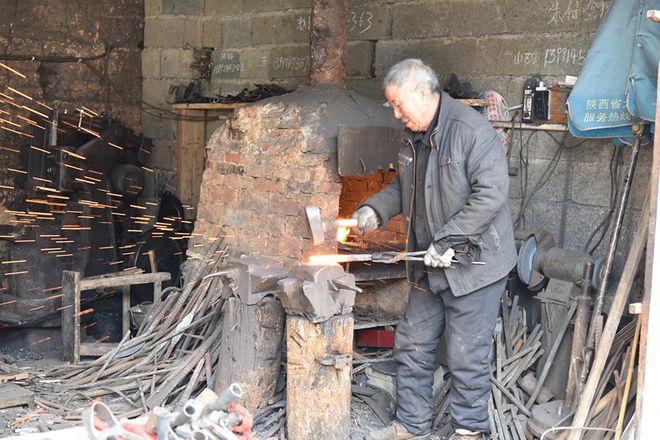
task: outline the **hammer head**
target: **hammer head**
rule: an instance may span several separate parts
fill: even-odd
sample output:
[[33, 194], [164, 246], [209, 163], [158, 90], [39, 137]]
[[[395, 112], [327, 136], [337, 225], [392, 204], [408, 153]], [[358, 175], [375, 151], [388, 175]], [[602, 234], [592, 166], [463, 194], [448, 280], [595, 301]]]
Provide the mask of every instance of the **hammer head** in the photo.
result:
[[315, 206], [309, 205], [305, 207], [305, 211], [308, 222], [312, 236], [313, 243], [315, 246], [320, 244], [324, 242], [324, 226], [322, 221], [321, 216], [320, 208]]

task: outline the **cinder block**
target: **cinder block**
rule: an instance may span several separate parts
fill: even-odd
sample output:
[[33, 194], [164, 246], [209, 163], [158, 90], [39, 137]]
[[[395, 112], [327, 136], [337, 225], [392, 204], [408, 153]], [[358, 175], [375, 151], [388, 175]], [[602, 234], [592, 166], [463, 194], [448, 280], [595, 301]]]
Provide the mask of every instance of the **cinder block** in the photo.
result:
[[154, 140], [161, 140], [174, 141], [177, 137], [177, 121], [163, 116], [156, 110], [145, 107], [145, 108], [142, 114], [142, 130], [144, 135]]
[[218, 49], [222, 48], [222, 41], [223, 23], [221, 19], [217, 18], [211, 18], [203, 21], [202, 26], [203, 31], [202, 34], [202, 46], [206, 47], [210, 47]]
[[152, 164], [157, 164], [160, 169], [172, 170], [176, 167], [177, 149], [176, 141], [157, 139], [153, 141], [153, 146], [150, 159]]
[[550, 32], [573, 31], [580, 28], [581, 20], [581, 2], [572, 0], [555, 0], [551, 1], [543, 0], [529, 0], [523, 4], [518, 1], [512, 1], [507, 5], [509, 8], [509, 28], [518, 32]]
[[572, 173], [571, 198], [575, 203], [586, 205], [605, 207], [609, 206], [610, 187], [609, 166], [602, 166], [605, 164], [596, 164], [574, 163]]
[[251, 27], [252, 33], [251, 40], [254, 45], [265, 44], [283, 44], [301, 42], [305, 42], [309, 43], [309, 14], [288, 13], [287, 14], [267, 15], [261, 15], [253, 16], [251, 20]]
[[144, 0], [144, 13], [145, 17], [153, 17], [162, 14], [163, 8], [163, 0]]
[[142, 52], [142, 74], [143, 78], [160, 78], [160, 49], [156, 48], [145, 48]]
[[[449, 29], [449, 35], [453, 36], [472, 35], [479, 35], [505, 33], [509, 31], [509, 21], [506, 17], [510, 7], [511, 0], [452, 0], [451, 5], [451, 18], [448, 23]], [[519, 2], [516, 3], [520, 6]]]
[[421, 59], [428, 64], [441, 76], [456, 73], [459, 77], [473, 75], [483, 71], [484, 63], [477, 63], [477, 39], [460, 39], [458, 40], [448, 40], [382, 41], [376, 42], [376, 77], [384, 77], [391, 66], [404, 59], [412, 57]]
[[190, 17], [185, 20], [184, 29], [184, 47], [200, 47], [202, 44], [202, 23], [200, 19]]
[[285, 46], [272, 49], [270, 55], [269, 74], [272, 78], [277, 79], [291, 77], [307, 77], [310, 63], [309, 56], [309, 45], [299, 45], [297, 46]]
[[204, 0], [163, 0], [163, 13], [167, 15], [202, 15], [204, 11]]
[[362, 4], [349, 7], [347, 28], [349, 40], [379, 40], [389, 38], [391, 34], [390, 17], [390, 7], [386, 4]]
[[157, 79], [145, 79], [143, 82], [143, 100], [152, 105], [162, 108], [169, 108], [169, 105], [166, 100], [168, 95], [170, 86], [173, 82], [171, 80]]
[[242, 1], [232, 0], [205, 0], [205, 4], [204, 13], [207, 16], [217, 16], [222, 17], [238, 15], [243, 12], [243, 5]]
[[347, 83], [347, 88], [356, 92], [362, 95], [380, 102], [385, 102], [385, 100], [381, 86], [382, 82], [382, 78], [375, 78], [371, 79], [361, 78], [350, 78], [349, 76]]
[[270, 0], [266, 1], [262, 0], [243, 0], [243, 8], [245, 12], [250, 13], [268, 12], [273, 11], [282, 10], [287, 8], [287, 0]]
[[411, 3], [397, 3], [392, 6], [392, 39], [403, 39], [424, 38], [448, 36], [451, 24], [458, 16], [454, 14], [450, 15], [449, 0], [444, 0], [440, 1], [426, 1]]
[[251, 46], [251, 36], [252, 32], [251, 21], [249, 18], [237, 18], [223, 21], [222, 32], [222, 36], [223, 48], [237, 48]]
[[254, 81], [269, 82], [268, 69], [270, 57], [268, 49], [254, 48], [244, 48], [240, 50], [240, 59], [243, 65], [243, 69], [240, 77]]
[[371, 76], [375, 43], [367, 41], [353, 41], [348, 43], [346, 62], [347, 75], [353, 77], [367, 77]]
[[181, 49], [162, 49], [161, 52], [160, 66], [161, 78], [176, 78], [180, 77], [180, 57]]
[[181, 17], [159, 17], [155, 18], [145, 18], [145, 28], [144, 43], [145, 47], [153, 47], [176, 48], [183, 46], [183, 39], [185, 23], [185, 18]]

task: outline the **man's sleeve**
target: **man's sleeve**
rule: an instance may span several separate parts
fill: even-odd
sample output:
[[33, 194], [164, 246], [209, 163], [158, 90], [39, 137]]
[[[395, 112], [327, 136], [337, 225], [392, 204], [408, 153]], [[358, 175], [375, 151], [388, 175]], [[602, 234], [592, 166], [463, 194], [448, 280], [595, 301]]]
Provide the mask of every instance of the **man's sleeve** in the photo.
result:
[[360, 206], [367, 205], [373, 208], [381, 219], [381, 227], [387, 226], [388, 220], [401, 212], [401, 188], [398, 174], [393, 181], [389, 185], [360, 204]]
[[484, 232], [508, 200], [508, 188], [509, 182], [507, 161], [500, 142], [496, 136], [484, 136], [488, 139], [476, 137], [475, 144], [467, 156], [466, 163], [466, 172], [471, 188], [471, 192], [465, 204], [439, 231], [434, 234], [434, 241], [438, 242], [450, 236], [462, 236], [471, 239], [475, 239]]

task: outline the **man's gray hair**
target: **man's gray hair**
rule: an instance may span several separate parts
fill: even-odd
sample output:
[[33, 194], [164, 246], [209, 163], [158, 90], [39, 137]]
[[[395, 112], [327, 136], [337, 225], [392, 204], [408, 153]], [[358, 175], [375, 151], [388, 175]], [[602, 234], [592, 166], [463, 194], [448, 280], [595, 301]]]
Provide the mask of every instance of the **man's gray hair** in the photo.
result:
[[399, 62], [390, 68], [386, 76], [383, 81], [383, 89], [393, 86], [398, 86], [411, 85], [415, 86], [420, 85], [425, 87], [436, 95], [440, 93], [440, 88], [438, 78], [434, 70], [419, 59], [410, 58]]

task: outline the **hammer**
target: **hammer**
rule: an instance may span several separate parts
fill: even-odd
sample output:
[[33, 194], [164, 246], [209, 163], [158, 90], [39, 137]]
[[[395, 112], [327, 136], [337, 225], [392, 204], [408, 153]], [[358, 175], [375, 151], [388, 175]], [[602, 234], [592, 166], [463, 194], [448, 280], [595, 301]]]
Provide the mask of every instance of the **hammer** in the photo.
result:
[[315, 246], [324, 242], [324, 231], [331, 228], [336, 230], [339, 227], [345, 227], [350, 228], [359, 226], [358, 225], [357, 219], [336, 219], [326, 222], [322, 221], [321, 216], [320, 208], [309, 204], [305, 209], [306, 216], [308, 221], [312, 236], [313, 243]]

